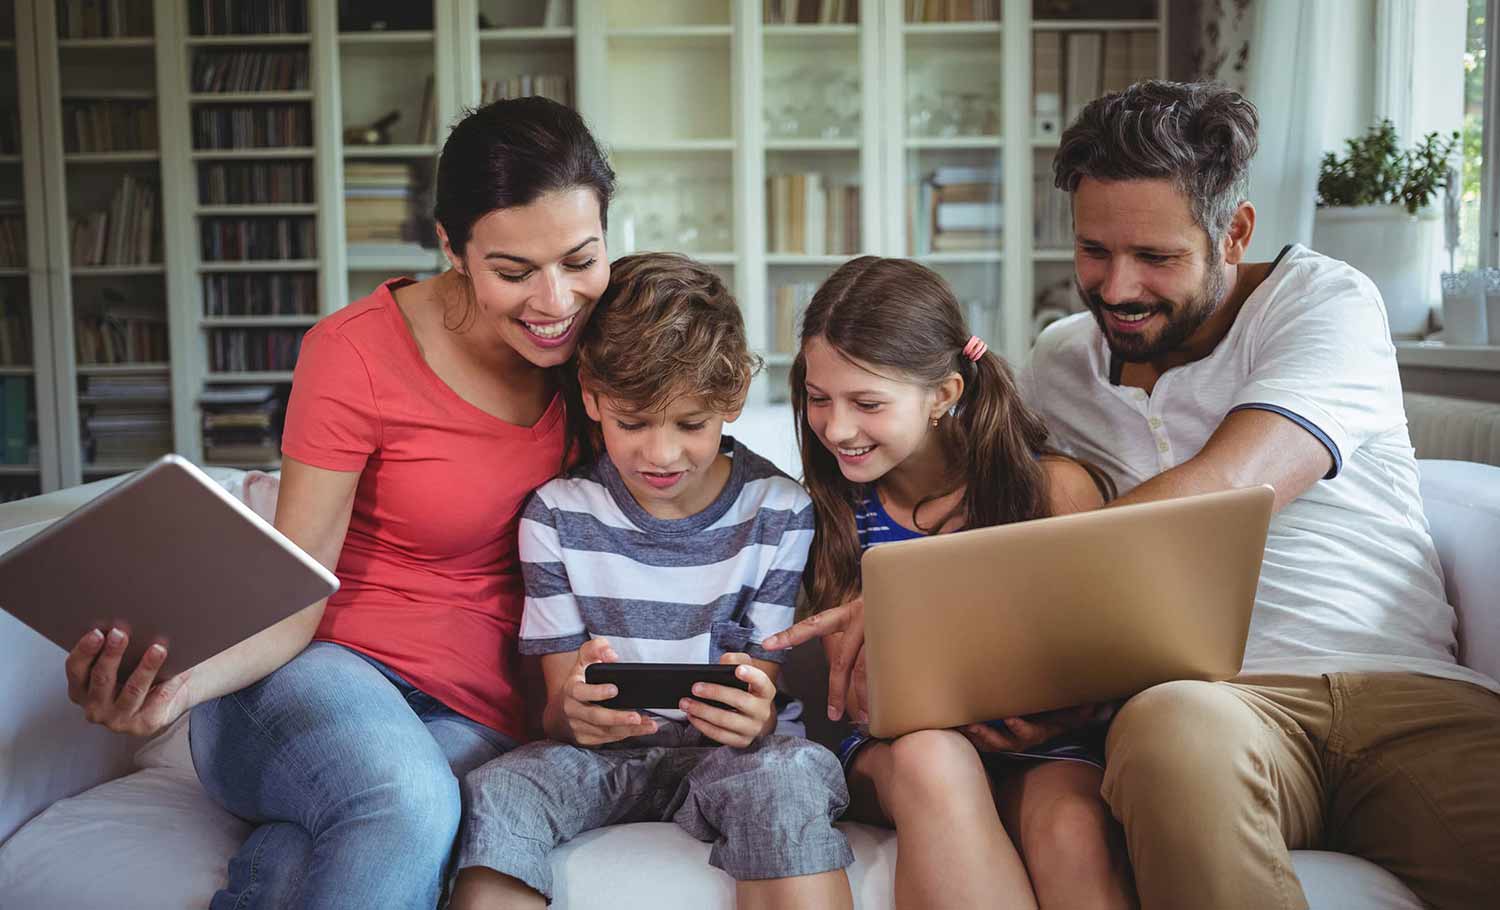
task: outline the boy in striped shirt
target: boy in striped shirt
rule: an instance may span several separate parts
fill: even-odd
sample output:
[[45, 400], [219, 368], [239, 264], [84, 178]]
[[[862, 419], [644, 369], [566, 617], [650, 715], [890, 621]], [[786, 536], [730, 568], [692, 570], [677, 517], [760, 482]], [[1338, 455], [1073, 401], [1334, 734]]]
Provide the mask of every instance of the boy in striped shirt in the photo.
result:
[[[708, 861], [736, 879], [742, 906], [850, 907], [852, 901], [844, 869], [853, 859], [846, 840], [832, 825], [849, 800], [842, 772], [832, 753], [804, 739], [775, 734], [775, 679], [784, 653], [763, 650], [761, 640], [790, 625], [813, 530], [812, 501], [798, 484], [721, 431], [739, 412], [759, 360], [749, 352], [738, 306], [715, 273], [682, 256], [643, 253], [618, 260], [579, 347], [579, 372], [586, 410], [599, 429], [606, 453], [596, 463], [540, 487], [525, 511], [520, 530], [520, 551], [527, 590], [520, 635], [521, 653], [540, 655], [548, 696], [542, 722], [549, 740], [526, 745], [469, 774], [464, 785], [468, 814], [458, 865], [468, 871], [458, 897], [475, 906], [529, 906], [551, 899], [550, 849], [594, 827], [633, 821], [672, 821], [712, 847]], [[611, 710], [595, 703], [614, 696], [614, 686], [586, 684], [587, 665], [612, 661], [734, 664], [748, 691], [702, 683], [674, 711]]]

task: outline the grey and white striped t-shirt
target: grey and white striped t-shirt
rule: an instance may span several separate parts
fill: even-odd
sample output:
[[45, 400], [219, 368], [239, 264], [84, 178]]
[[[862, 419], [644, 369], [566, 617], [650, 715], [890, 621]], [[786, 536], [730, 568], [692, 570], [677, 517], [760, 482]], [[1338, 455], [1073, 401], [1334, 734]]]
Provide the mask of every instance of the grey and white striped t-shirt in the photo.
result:
[[519, 649], [527, 655], [574, 651], [591, 637], [607, 637], [622, 662], [716, 662], [724, 652], [743, 651], [758, 659], [784, 662], [787, 652], [768, 652], [759, 645], [766, 637], [789, 626], [814, 530], [813, 504], [804, 489], [769, 462], [726, 436], [720, 446], [732, 459], [731, 476], [719, 496], [703, 511], [688, 518], [667, 520], [652, 517], [633, 498], [607, 455], [578, 475], [553, 480], [538, 489], [525, 510], [520, 527], [520, 553], [526, 590]]

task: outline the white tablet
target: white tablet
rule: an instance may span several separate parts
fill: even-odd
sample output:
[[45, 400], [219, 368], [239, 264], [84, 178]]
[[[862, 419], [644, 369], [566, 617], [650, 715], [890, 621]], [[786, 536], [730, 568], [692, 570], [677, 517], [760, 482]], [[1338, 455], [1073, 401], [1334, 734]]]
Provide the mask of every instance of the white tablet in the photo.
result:
[[0, 607], [68, 651], [91, 629], [121, 628], [130, 634], [129, 647], [121, 664], [122, 681], [152, 642], [163, 642], [169, 654], [158, 680], [194, 665], [335, 592], [338, 578], [187, 460], [169, 454], [0, 555]]

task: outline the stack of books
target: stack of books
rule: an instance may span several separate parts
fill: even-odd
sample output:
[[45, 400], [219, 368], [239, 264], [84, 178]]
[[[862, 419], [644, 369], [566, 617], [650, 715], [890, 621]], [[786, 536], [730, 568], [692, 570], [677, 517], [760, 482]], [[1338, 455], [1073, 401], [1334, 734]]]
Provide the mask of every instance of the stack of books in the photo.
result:
[[208, 317], [240, 316], [311, 315], [316, 314], [317, 288], [316, 275], [311, 273], [218, 273], [204, 275], [202, 280], [204, 315]]
[[85, 460], [93, 462], [138, 463], [149, 461], [172, 450], [172, 437], [169, 378], [164, 374], [145, 375], [95, 376], [86, 377], [78, 399], [83, 409], [83, 443]]
[[108, 210], [76, 216], [72, 219], [71, 262], [76, 266], [125, 265], [149, 264], [160, 261], [156, 224], [158, 208], [157, 186], [141, 178], [126, 175], [116, 189]]
[[313, 186], [311, 168], [307, 162], [204, 163], [199, 168], [199, 201], [205, 205], [278, 204], [309, 203], [313, 201]]
[[1052, 173], [1049, 169], [1043, 173], [1034, 174], [1034, 205], [1033, 214], [1035, 247], [1039, 250], [1071, 250], [1074, 244], [1072, 225], [1071, 198], [1067, 193], [1054, 187]]
[[202, 259], [208, 262], [257, 260], [294, 260], [315, 258], [315, 220], [310, 216], [263, 217], [201, 218]]
[[26, 267], [26, 237], [24, 216], [20, 211], [20, 202], [3, 199], [0, 203], [0, 267], [13, 268]]
[[763, 22], [767, 24], [830, 24], [857, 23], [859, 19], [859, 0], [762, 0], [763, 12]]
[[1000, 175], [993, 167], [945, 166], [937, 168], [911, 190], [909, 230], [909, 242], [915, 255], [946, 252], [965, 252], [999, 250], [1003, 231], [1003, 205], [1000, 199]]
[[148, 36], [152, 34], [152, 0], [60, 0], [57, 5], [59, 36], [63, 38], [100, 38], [134, 36]]
[[209, 359], [211, 372], [240, 372], [289, 371], [294, 368], [305, 329], [254, 328], [238, 329], [217, 329], [211, 333]]
[[997, 21], [1000, 17], [1001, 0], [904, 0], [905, 21], [911, 23], [926, 23], [980, 21]]
[[797, 173], [769, 177], [766, 184], [768, 252], [815, 255], [851, 254], [860, 247], [860, 193], [857, 185], [831, 186], [821, 173]]
[[269, 51], [265, 50], [200, 50], [193, 59], [192, 90], [197, 93], [228, 93], [298, 91], [308, 89], [309, 69], [308, 52], [304, 50]]
[[411, 166], [407, 163], [395, 162], [358, 161], [346, 163], [344, 186], [346, 237], [349, 243], [397, 243], [409, 236], [406, 228], [410, 215], [414, 184]]
[[75, 335], [78, 363], [83, 364], [163, 363], [168, 360], [168, 341], [166, 320], [163, 310], [159, 307], [124, 304], [111, 306], [93, 313], [80, 313], [76, 318]]
[[311, 122], [309, 108], [307, 104], [238, 106], [216, 105], [198, 106], [193, 112], [193, 141], [195, 149], [205, 150], [212, 149], [308, 147], [311, 143]]
[[308, 30], [307, 13], [307, 0], [193, 0], [189, 7], [191, 33], [195, 35], [274, 34], [304, 33]]
[[217, 464], [265, 466], [275, 463], [279, 458], [279, 419], [283, 405], [273, 385], [250, 385], [246, 386], [209, 386], [200, 397], [203, 414], [204, 456], [206, 461]]
[[1157, 58], [1158, 36], [1155, 30], [1077, 31], [1060, 32], [1041, 29], [1033, 37], [1033, 88], [1037, 138], [1058, 138], [1043, 122], [1049, 113], [1061, 113], [1064, 124], [1072, 122], [1089, 102], [1103, 94], [1122, 90], [1136, 80], [1154, 77], [1158, 73]]

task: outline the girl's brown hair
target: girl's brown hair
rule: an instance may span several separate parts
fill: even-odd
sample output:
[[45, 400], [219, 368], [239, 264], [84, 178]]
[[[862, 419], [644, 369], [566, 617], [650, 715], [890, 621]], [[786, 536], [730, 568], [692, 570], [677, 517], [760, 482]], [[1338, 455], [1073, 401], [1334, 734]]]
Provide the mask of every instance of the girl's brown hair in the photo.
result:
[[[815, 611], [835, 606], [859, 594], [859, 551], [854, 516], [866, 490], [843, 477], [835, 458], [815, 436], [808, 421], [805, 350], [809, 340], [820, 338], [843, 356], [900, 380], [935, 385], [954, 372], [964, 378], [964, 390], [954, 417], [944, 417], [935, 431], [954, 471], [941, 488], [918, 503], [914, 518], [926, 504], [963, 487], [962, 499], [952, 512], [929, 525], [934, 530], [959, 517], [964, 528], [981, 528], [1049, 515], [1047, 481], [1039, 455], [1058, 453], [1047, 447], [1048, 432], [1042, 420], [1023, 404], [1008, 366], [993, 352], [972, 361], [962, 353], [972, 334], [948, 284], [933, 271], [913, 261], [864, 256], [844, 264], [816, 291], [802, 319], [801, 349], [791, 368], [791, 393], [806, 484], [815, 505], [816, 531], [807, 566], [807, 588]], [[1112, 482], [1095, 467], [1083, 464], [1106, 500], [1113, 497]]]

